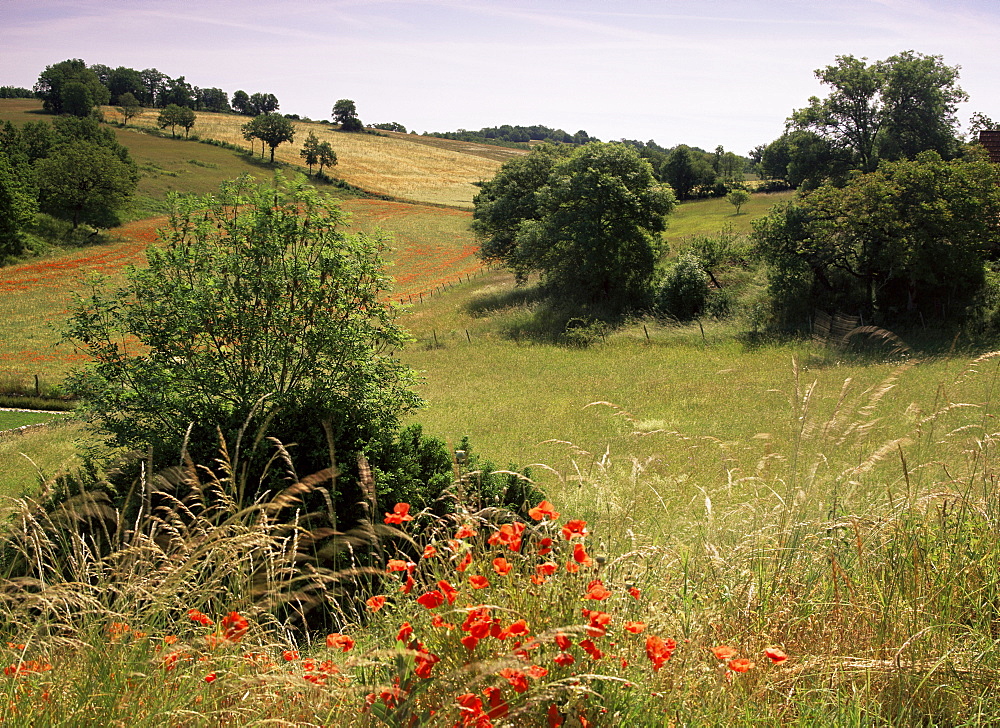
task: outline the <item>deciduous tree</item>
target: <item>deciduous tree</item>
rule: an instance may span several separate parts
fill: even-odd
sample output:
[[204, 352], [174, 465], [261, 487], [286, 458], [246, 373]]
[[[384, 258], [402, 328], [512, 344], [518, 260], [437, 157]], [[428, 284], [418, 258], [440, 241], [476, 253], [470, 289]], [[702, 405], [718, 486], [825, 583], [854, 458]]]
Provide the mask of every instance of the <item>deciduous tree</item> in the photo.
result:
[[252, 134], [270, 148], [270, 160], [273, 164], [275, 150], [281, 143], [294, 141], [295, 129], [292, 121], [277, 114], [263, 114], [253, 119]]
[[318, 174], [323, 174], [324, 167], [337, 165], [338, 162], [337, 155], [328, 141], [324, 141], [319, 144], [317, 148], [317, 158], [319, 165]]
[[141, 112], [141, 107], [137, 99], [132, 93], [126, 92], [120, 97], [119, 102], [121, 105], [117, 107], [123, 118], [123, 124], [127, 125], [129, 121]]
[[341, 125], [341, 131], [350, 132], [362, 131], [363, 126], [359, 118], [354, 101], [349, 99], [340, 99], [335, 104], [332, 110], [332, 116], [335, 122]]
[[231, 447], [249, 451], [266, 436], [300, 444], [293, 457], [302, 469], [328, 464], [332, 444], [341, 463], [370, 441], [396, 431], [400, 416], [420, 403], [411, 389], [413, 374], [392, 355], [407, 338], [396, 322], [397, 310], [384, 299], [390, 282], [385, 270], [386, 239], [345, 232], [345, 217], [331, 199], [299, 180], [290, 183], [277, 174], [274, 185], [257, 183], [248, 176], [222, 186], [218, 194], [206, 198], [173, 196], [168, 227], [162, 232], [164, 245], [148, 249], [148, 267], [133, 269], [120, 289], [96, 282], [74, 308], [67, 336], [94, 362], [72, 376], [69, 387], [84, 398], [87, 413], [118, 445], [152, 448], [158, 464], [176, 463], [184, 443], [197, 462], [209, 462], [217, 450], [219, 433]]
[[307, 165], [309, 169], [309, 173], [312, 174], [312, 169], [314, 165], [318, 164], [319, 160], [319, 140], [312, 131], [310, 131], [299, 154]]

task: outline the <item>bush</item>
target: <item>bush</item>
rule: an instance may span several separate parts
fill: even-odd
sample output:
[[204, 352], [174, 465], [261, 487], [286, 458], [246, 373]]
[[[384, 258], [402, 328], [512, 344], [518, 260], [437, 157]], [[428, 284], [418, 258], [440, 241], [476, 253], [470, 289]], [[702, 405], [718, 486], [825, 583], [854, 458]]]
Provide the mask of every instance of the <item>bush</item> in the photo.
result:
[[704, 312], [709, 299], [709, 277], [698, 257], [690, 253], [682, 253], [664, 278], [657, 293], [656, 306], [658, 313], [683, 322], [692, 320]]

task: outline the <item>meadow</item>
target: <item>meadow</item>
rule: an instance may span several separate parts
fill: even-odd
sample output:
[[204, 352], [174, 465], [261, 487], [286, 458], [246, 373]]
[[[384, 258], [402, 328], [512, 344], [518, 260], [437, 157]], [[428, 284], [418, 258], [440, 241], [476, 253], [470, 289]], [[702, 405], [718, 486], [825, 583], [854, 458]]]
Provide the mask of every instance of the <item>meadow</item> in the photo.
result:
[[[999, 721], [1000, 555], [995, 416], [1000, 355], [957, 350], [947, 355], [868, 356], [802, 341], [759, 340], [739, 321], [709, 321], [683, 326], [638, 319], [574, 348], [538, 335], [538, 298], [503, 271], [477, 269], [467, 210], [367, 199], [344, 200], [356, 229], [390, 228], [396, 236], [394, 297], [418, 299], [403, 316], [415, 339], [400, 357], [423, 375], [418, 388], [427, 405], [410, 418], [455, 449], [467, 434], [477, 455], [530, 476], [546, 493], [522, 527], [477, 506], [482, 477], [456, 464], [459, 514], [440, 520], [402, 504], [373, 503], [374, 518], [342, 537], [377, 548], [387, 560], [376, 579], [362, 560], [346, 563], [343, 577], [370, 576], [371, 591], [339, 601], [328, 632], [290, 631], [271, 607], [304, 597], [284, 580], [296, 571], [296, 540], [310, 537], [307, 521], [289, 527], [269, 518], [271, 505], [241, 510], [224, 495], [234, 484], [202, 474], [214, 511], [178, 513], [145, 529], [119, 525], [103, 554], [91, 546], [98, 524], [113, 518], [100, 496], [75, 495], [69, 506], [44, 515], [32, 500], [63, 486], [50, 479], [90, 437], [79, 422], [61, 423], [0, 439], [4, 514], [17, 538], [4, 544], [17, 563], [35, 564], [32, 580], [16, 581], [0, 597], [3, 716], [8, 724], [456, 726], [675, 726], [679, 725], [988, 726]], [[10, 327], [0, 350], [5, 368], [56, 378], [72, 363], [72, 352], [55, 345], [74, 281], [87, 269], [117, 276], [153, 238], [156, 221], [145, 220], [115, 232], [121, 241], [0, 270], [0, 314]], [[675, 252], [692, 236], [743, 230], [781, 196], [756, 195], [739, 216], [725, 200], [682, 204], [670, 222], [669, 244]], [[283, 508], [296, 502], [299, 485], [275, 501]], [[70, 549], [75, 557], [65, 565], [55, 555]], [[160, 140], [186, 150], [210, 147]]]

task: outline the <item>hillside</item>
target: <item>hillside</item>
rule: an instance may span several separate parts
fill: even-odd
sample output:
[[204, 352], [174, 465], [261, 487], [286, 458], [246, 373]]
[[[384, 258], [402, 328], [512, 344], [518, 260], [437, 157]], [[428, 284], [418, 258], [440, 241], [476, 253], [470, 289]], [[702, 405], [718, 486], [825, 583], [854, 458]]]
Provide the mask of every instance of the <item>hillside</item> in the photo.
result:
[[[488, 145], [430, 138], [390, 132], [368, 133], [341, 133], [330, 125], [311, 122], [293, 121], [296, 131], [294, 143], [277, 146], [275, 160], [297, 165], [302, 163], [299, 153], [302, 141], [312, 131], [320, 141], [328, 141], [337, 153], [338, 163], [329, 173], [361, 189], [402, 200], [470, 208], [477, 189], [474, 183], [490, 178], [503, 161], [524, 152]], [[214, 139], [249, 148], [239, 128], [249, 120], [246, 116], [199, 112], [192, 133], [203, 139]], [[155, 128], [158, 111], [147, 109], [129, 123], [133, 126]], [[103, 107], [105, 118], [110, 121], [121, 120], [115, 107]]]

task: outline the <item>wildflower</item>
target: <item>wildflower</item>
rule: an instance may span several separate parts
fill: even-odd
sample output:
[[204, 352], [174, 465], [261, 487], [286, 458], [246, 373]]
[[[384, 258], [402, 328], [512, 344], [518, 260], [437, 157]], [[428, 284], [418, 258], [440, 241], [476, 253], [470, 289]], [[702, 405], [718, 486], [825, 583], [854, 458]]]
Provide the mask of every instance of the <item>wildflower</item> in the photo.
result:
[[214, 682], [217, 678], [216, 672], [212, 672], [205, 676], [204, 680], [206, 683], [210, 683]]
[[399, 591], [404, 594], [409, 594], [412, 590], [416, 584], [415, 580], [413, 579], [412, 575], [408, 574], [404, 584], [400, 587]]
[[449, 604], [453, 604], [456, 600], [458, 592], [450, 583], [444, 580], [437, 581], [437, 584], [446, 598]]
[[646, 623], [639, 621], [627, 621], [623, 626], [624, 630], [634, 634], [639, 634], [643, 632], [646, 628]]
[[560, 650], [564, 652], [569, 649], [570, 646], [572, 646], [572, 641], [565, 634], [559, 633], [555, 635], [554, 640]]
[[435, 557], [437, 554], [437, 550], [435, 546], [431, 545], [427, 545], [424, 550], [422, 556], [423, 559], [427, 559]]
[[476, 536], [476, 531], [470, 526], [464, 523], [458, 530], [455, 534], [454, 538], [457, 539], [472, 537]]
[[548, 537], [544, 537], [538, 541], [538, 555], [546, 555], [552, 552], [552, 548], [553, 540]]
[[528, 511], [530, 518], [541, 521], [547, 517], [550, 520], [555, 520], [559, 518], [559, 513], [555, 511], [552, 504], [546, 500], [542, 500], [538, 505]]
[[574, 547], [573, 556], [573, 560], [582, 566], [592, 566], [594, 562], [586, 552], [583, 543], [576, 543]]
[[469, 579], [470, 586], [474, 589], [481, 589], [489, 587], [489, 582], [484, 576], [478, 575], [471, 575]]
[[410, 572], [415, 568], [416, 564], [398, 559], [388, 559], [386, 572], [406, 571]]
[[563, 719], [556, 705], [552, 704], [548, 707], [547, 716], [548, 728], [559, 728], [563, 723]]
[[490, 710], [486, 714], [487, 719], [494, 719], [503, 717], [507, 715], [509, 711], [509, 706], [502, 696], [502, 692], [498, 687], [488, 686], [483, 691], [483, 695], [486, 696], [490, 706]]
[[34, 673], [44, 672], [52, 669], [52, 664], [33, 660], [27, 660], [15, 665], [10, 665], [4, 669], [4, 674], [8, 676], [22, 676]]
[[611, 615], [605, 612], [588, 610], [584, 609], [583, 614], [591, 621], [586, 630], [588, 635], [596, 637], [604, 636], [606, 633], [606, 628], [611, 620]]
[[641, 594], [640, 590], [634, 586], [627, 589], [630, 596], [637, 600], [640, 598]]
[[498, 557], [493, 560], [493, 565], [495, 572], [499, 575], [506, 575], [512, 570], [512, 564], [503, 557]]
[[400, 525], [404, 522], [413, 520], [413, 517], [409, 515], [410, 504], [406, 503], [397, 503], [394, 507], [393, 512], [385, 514], [384, 522], [387, 524], [393, 524]]
[[561, 666], [567, 666], [572, 664], [575, 662], [575, 658], [570, 654], [566, 652], [561, 652], [552, 659], [557, 664]]
[[575, 573], [579, 572], [580, 566], [579, 564], [572, 560], [566, 562], [566, 571], [569, 573]]
[[168, 646], [174, 644], [178, 641], [178, 637], [174, 635], [165, 635], [163, 639], [164, 644]]
[[756, 665], [748, 659], [744, 658], [732, 659], [728, 664], [729, 669], [735, 672], [743, 673], [753, 668]]
[[460, 572], [464, 572], [472, 562], [472, 556], [471, 552], [466, 552], [462, 560], [456, 566], [456, 570]]
[[400, 642], [408, 642], [411, 635], [412, 635], [413, 631], [412, 627], [409, 622], [404, 622], [401, 626], [397, 636], [396, 640]]
[[465, 636], [460, 639], [460, 642], [470, 651], [474, 650], [480, 639], [470, 634]]
[[7, 646], [9, 649], [22, 651], [26, 649], [26, 644], [20, 643], [7, 642]]
[[221, 624], [223, 631], [223, 638], [231, 642], [239, 642], [245, 635], [249, 628], [249, 622], [236, 611], [231, 611], [227, 616], [222, 619]]
[[561, 529], [564, 540], [571, 540], [578, 537], [581, 538], [585, 537], [588, 533], [586, 526], [586, 521], [580, 520], [571, 520]]
[[722, 661], [730, 659], [736, 656], [737, 652], [734, 648], [726, 645], [714, 647], [711, 650], [716, 658]]
[[282, 652], [282, 656], [285, 661], [290, 662], [299, 659], [300, 655], [299, 651], [293, 650], [285, 650]]
[[592, 659], [597, 660], [601, 659], [604, 653], [599, 649], [596, 646], [590, 638], [579, 641], [579, 645], [583, 650], [589, 654]]
[[371, 611], [376, 612], [382, 608], [385, 604], [386, 600], [385, 596], [380, 595], [378, 596], [372, 596], [366, 600], [366, 604]]
[[488, 540], [489, 545], [505, 545], [512, 551], [519, 551], [521, 546], [522, 537], [525, 527], [523, 523], [518, 522], [511, 524], [503, 524], [500, 529], [492, 534]]
[[502, 668], [498, 674], [506, 680], [513, 688], [516, 693], [525, 693], [529, 688], [527, 676], [524, 672], [515, 668]]
[[558, 566], [555, 562], [549, 561], [538, 565], [535, 567], [536, 573], [540, 576], [551, 576], [558, 570]]
[[327, 647], [340, 650], [344, 652], [350, 651], [355, 645], [355, 641], [351, 638], [349, 636], [337, 633], [327, 635], [326, 642]]
[[647, 656], [653, 664], [654, 671], [658, 671], [672, 655], [673, 652], [676, 647], [676, 642], [671, 639], [665, 641], [657, 635], [651, 635], [647, 638], [645, 647]]
[[205, 626], [211, 626], [215, 623], [206, 615], [197, 609], [188, 609], [188, 616], [191, 620], [199, 623]]
[[548, 669], [538, 665], [531, 665], [526, 669], [526, 673], [531, 677], [535, 679], [539, 679], [548, 675]]
[[611, 595], [610, 591], [604, 587], [603, 582], [599, 579], [595, 579], [588, 584], [588, 591], [584, 598], [590, 600], [602, 601]]
[[428, 680], [431, 676], [431, 670], [436, 663], [440, 661], [440, 657], [425, 651], [419, 651], [415, 657], [415, 666], [414, 671], [417, 676]]
[[511, 624], [508, 629], [508, 633], [515, 636], [523, 636], [529, 633], [528, 625], [524, 619], [519, 619]]
[[452, 629], [456, 626], [451, 623], [445, 622], [443, 618], [439, 615], [434, 615], [432, 619], [432, 626], [436, 628]]
[[490, 725], [488, 722], [484, 723], [485, 715], [481, 698], [471, 693], [456, 696], [456, 700], [459, 706], [463, 726], [483, 726]]
[[770, 659], [773, 664], [779, 664], [787, 660], [788, 658], [787, 654], [780, 649], [775, 647], [769, 647], [764, 650], [765, 656]]
[[416, 600], [416, 602], [428, 609], [433, 609], [444, 603], [446, 597], [438, 590], [433, 590], [419, 596]]

